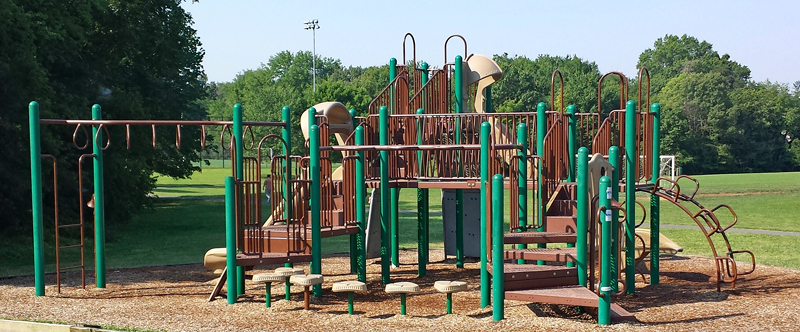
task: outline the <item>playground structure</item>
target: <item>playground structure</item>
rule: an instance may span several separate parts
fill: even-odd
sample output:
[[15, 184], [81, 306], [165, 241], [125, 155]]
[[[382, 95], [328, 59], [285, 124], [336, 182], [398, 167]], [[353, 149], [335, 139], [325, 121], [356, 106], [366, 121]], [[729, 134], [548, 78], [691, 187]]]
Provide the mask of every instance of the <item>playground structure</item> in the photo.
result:
[[[502, 319], [504, 299], [598, 307], [599, 323], [608, 323], [615, 314], [617, 318], [631, 318], [633, 316], [610, 302], [617, 293], [634, 294], [636, 261], [643, 261], [648, 253], [660, 253], [659, 220], [657, 218], [660, 198], [678, 205], [699, 224], [710, 245], [717, 265], [717, 290], [722, 282], [734, 284], [739, 276], [753, 272], [756, 261], [749, 250], [733, 251], [724, 232], [736, 223], [736, 215], [728, 205], [707, 209], [694, 199], [698, 186], [690, 196], [681, 191], [678, 181], [694, 180], [683, 175], [677, 181], [659, 177], [659, 104], [652, 104], [650, 111], [637, 109], [637, 105], [649, 105], [649, 73], [643, 68], [639, 76], [639, 102], [628, 101], [628, 80], [616, 71], [602, 76], [598, 84], [598, 112], [577, 113], [575, 107], [549, 111], [543, 102], [535, 112], [492, 113], [491, 85], [502, 78], [502, 71], [488, 56], [468, 55], [466, 41], [454, 35], [445, 42], [445, 62], [448, 43], [453, 37], [464, 41], [464, 53], [440, 69], [430, 70], [425, 62], [419, 68], [409, 68], [405, 57], [406, 36], [402, 64], [390, 61], [390, 84], [369, 104], [368, 115], [360, 118], [339, 103], [327, 102], [310, 109], [301, 117], [301, 129], [308, 141], [309, 153], [305, 156], [291, 156], [290, 113], [288, 108], [282, 110], [282, 122], [243, 122], [241, 106], [234, 106], [234, 121], [141, 121], [141, 120], [100, 120], [100, 107], [94, 107], [92, 121], [38, 119], [38, 106], [31, 103], [32, 184], [37, 295], [44, 295], [41, 226], [41, 157], [38, 149], [38, 124], [76, 125], [73, 142], [79, 131], [90, 125], [93, 133], [77, 148], [86, 149], [90, 141], [94, 152], [85, 156], [93, 160], [97, 287], [104, 287], [102, 151], [110, 146], [107, 126], [126, 125], [177, 126], [176, 147], [180, 148], [180, 126], [201, 126], [204, 144], [206, 126], [223, 126], [220, 142], [228, 135], [234, 176], [226, 179], [226, 231], [225, 268], [212, 298], [227, 279], [229, 304], [244, 292], [244, 267], [267, 264], [290, 264], [309, 261], [312, 274], [321, 274], [321, 237], [349, 235], [351, 240], [351, 271], [359, 281], [366, 281], [366, 188], [379, 189], [381, 200], [372, 204], [380, 207], [381, 281], [389, 285], [391, 277], [391, 264], [398, 264], [398, 197], [401, 189], [416, 189], [418, 198], [419, 275], [425, 275], [428, 260], [428, 188], [456, 189], [456, 267], [461, 268], [464, 262], [463, 190], [480, 190], [481, 307], [493, 304], [495, 319]], [[285, 149], [269, 160], [273, 182], [270, 217], [261, 215], [261, 166], [267, 159], [260, 154], [263, 142], [277, 139]], [[601, 109], [600, 91], [607, 76], [617, 76], [620, 84], [620, 109], [605, 112]], [[245, 156], [245, 132], [257, 126], [281, 127], [281, 135], [268, 135], [259, 140], [255, 156]], [[637, 235], [635, 228], [645, 220], [645, 208], [634, 199], [637, 191], [651, 194], [649, 242]], [[560, 105], [563, 105], [563, 78], [557, 70], [551, 78], [551, 109], [555, 103], [556, 84], [560, 83]], [[650, 254], [650, 283], [658, 284], [658, 254]], [[607, 155], [608, 163], [594, 168], [589, 164], [589, 153]], [[739, 270], [733, 255], [750, 254], [750, 269]], [[342, 153], [342, 166], [334, 170], [331, 162], [331, 152]], [[718, 211], [728, 211], [734, 221], [721, 227]], [[508, 204], [510, 230], [504, 230], [503, 207]], [[728, 251], [718, 253], [714, 240], [720, 237]], [[590, 177], [590, 169], [600, 169], [598, 176]], [[313, 285], [314, 294], [319, 296], [322, 287]], [[61, 268], [57, 258], [57, 273], [70, 268]], [[624, 190], [624, 199], [619, 199], [619, 191]]]

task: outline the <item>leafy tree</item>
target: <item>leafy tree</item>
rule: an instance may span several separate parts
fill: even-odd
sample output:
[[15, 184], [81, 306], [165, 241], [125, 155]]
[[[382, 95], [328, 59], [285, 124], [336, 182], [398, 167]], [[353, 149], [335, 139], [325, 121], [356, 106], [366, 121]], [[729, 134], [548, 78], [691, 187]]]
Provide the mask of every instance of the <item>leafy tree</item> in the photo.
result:
[[[7, 158], [0, 176], [4, 184], [0, 189], [0, 202], [12, 208], [0, 222], [0, 230], [12, 231], [29, 225], [30, 192], [27, 123], [27, 104], [34, 99], [41, 104], [41, 118], [89, 118], [92, 104], [101, 103], [105, 119], [164, 119], [203, 118], [205, 114], [198, 101], [204, 98], [205, 77], [200, 64], [203, 54], [189, 15], [181, 8], [179, 0], [81, 0], [68, 2], [4, 0], [0, 7], [0, 96], [5, 101], [0, 107], [0, 124], [5, 142], [0, 149]], [[194, 169], [190, 162], [197, 160], [198, 135], [186, 130], [181, 150], [174, 149], [174, 130], [160, 133], [155, 154], [146, 138], [150, 130], [132, 132], [131, 150], [125, 150], [124, 129], [111, 129], [112, 148], [106, 151], [105, 179], [108, 201], [115, 208], [105, 210], [110, 225], [123, 223], [133, 211], [147, 203], [146, 195], [154, 186], [153, 171], [175, 176], [188, 176]], [[41, 132], [42, 150], [59, 158], [60, 213], [67, 220], [73, 217], [82, 202], [77, 202], [77, 158], [80, 153], [72, 145], [72, 127], [44, 125]], [[45, 184], [45, 199], [52, 196], [52, 188]], [[47, 167], [43, 167], [45, 179], [51, 175]]]
[[657, 93], [666, 86], [669, 80], [678, 76], [683, 73], [709, 73], [714, 72], [725, 78], [729, 88], [742, 87], [750, 77], [750, 70], [745, 66], [730, 60], [728, 53], [721, 56], [713, 49], [712, 44], [686, 35], [679, 37], [675, 35], [666, 35], [665, 37], [657, 39], [653, 48], [645, 50], [639, 57], [637, 68], [647, 67], [652, 76], [651, 83], [653, 92]]

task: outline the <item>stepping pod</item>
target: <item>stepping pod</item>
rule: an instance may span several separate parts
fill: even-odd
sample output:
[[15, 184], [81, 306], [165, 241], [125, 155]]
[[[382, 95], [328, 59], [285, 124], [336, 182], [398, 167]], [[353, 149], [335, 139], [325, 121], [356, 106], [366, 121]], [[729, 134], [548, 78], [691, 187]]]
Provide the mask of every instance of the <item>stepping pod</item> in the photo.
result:
[[290, 277], [290, 282], [304, 287], [304, 309], [308, 310], [310, 306], [310, 292], [309, 287], [315, 285], [323, 283], [323, 276], [319, 274], [310, 274], [308, 275], [294, 275]]
[[[302, 268], [286, 267], [275, 268], [275, 273], [283, 276], [288, 278], [294, 275], [304, 275], [305, 273]], [[285, 298], [288, 302], [290, 299], [291, 289], [291, 283], [287, 281], [286, 285]]]
[[341, 281], [333, 284], [332, 289], [333, 292], [348, 292], [348, 312], [351, 316], [353, 313], [353, 293], [359, 291], [367, 291], [367, 287], [365, 283], [360, 281]]
[[446, 304], [446, 314], [452, 314], [452, 293], [466, 291], [468, 287], [466, 282], [458, 281], [436, 281], [434, 284], [434, 288], [441, 293], [446, 293], [447, 297]]
[[286, 276], [280, 274], [274, 273], [261, 273], [253, 276], [253, 282], [264, 282], [266, 290], [265, 299], [266, 306], [267, 308], [271, 307], [271, 286], [272, 282], [285, 282]]
[[409, 282], [397, 282], [395, 283], [391, 283], [386, 285], [385, 290], [386, 293], [393, 294], [399, 293], [401, 296], [401, 315], [406, 315], [406, 295], [409, 293], [417, 293], [421, 290], [417, 284]]

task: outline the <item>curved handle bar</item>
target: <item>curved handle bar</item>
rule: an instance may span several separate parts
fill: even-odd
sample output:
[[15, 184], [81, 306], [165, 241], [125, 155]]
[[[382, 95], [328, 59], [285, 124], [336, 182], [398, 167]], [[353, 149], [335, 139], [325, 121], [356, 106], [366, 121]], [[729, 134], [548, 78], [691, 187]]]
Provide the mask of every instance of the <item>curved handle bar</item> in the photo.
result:
[[[110, 145], [110, 135], [107, 128], [104, 124], [100, 124], [96, 133], [94, 137], [94, 142], [99, 145], [97, 145], [101, 151], [103, 151], [107, 150]], [[101, 132], [105, 132], [106, 139], [105, 141], [105, 145], [100, 145], [100, 142], [98, 142], [99, 137], [101, 134]]]
[[[78, 124], [75, 129], [73, 133], [73, 143], [75, 147], [79, 150], [83, 150], [87, 148], [89, 143], [89, 135], [86, 129], [87, 128], [84, 128], [82, 124]], [[80, 130], [81, 128], [83, 132], [85, 137], [86, 138], [83, 146], [78, 146], [76, 140], [79, 128]]]

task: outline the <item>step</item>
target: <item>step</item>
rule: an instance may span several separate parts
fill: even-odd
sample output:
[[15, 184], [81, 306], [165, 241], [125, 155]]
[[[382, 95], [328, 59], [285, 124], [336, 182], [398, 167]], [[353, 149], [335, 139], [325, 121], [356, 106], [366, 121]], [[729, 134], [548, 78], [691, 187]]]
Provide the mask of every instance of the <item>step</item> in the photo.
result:
[[527, 232], [519, 232], [509, 233], [504, 235], [504, 244], [523, 244], [546, 243], [572, 243], [576, 242], [576, 234], [568, 232], [536, 232], [531, 231]]
[[[510, 290], [531, 289], [573, 285], [577, 284], [577, 268], [572, 267], [526, 264], [512, 264], [506, 263], [504, 266], [504, 286], [505, 290]], [[488, 273], [493, 273], [490, 265]]]
[[575, 216], [547, 216], [545, 226], [545, 232], [562, 233], [575, 233], [577, 220]]
[[[597, 308], [599, 304], [599, 297], [593, 292], [585, 287], [576, 285], [568, 286], [534, 289], [524, 290], [514, 290], [505, 292], [505, 299], [529, 302], [576, 306]], [[611, 303], [611, 317], [613, 322], [628, 321], [637, 321], [634, 315], [615, 303]]]
[[514, 260], [521, 259], [533, 261], [534, 260], [540, 260], [550, 262], [557, 262], [562, 263], [571, 262], [575, 262], [577, 254], [577, 249], [573, 247], [569, 248], [542, 248], [520, 249], [505, 250], [504, 255], [506, 260], [512, 259]]

